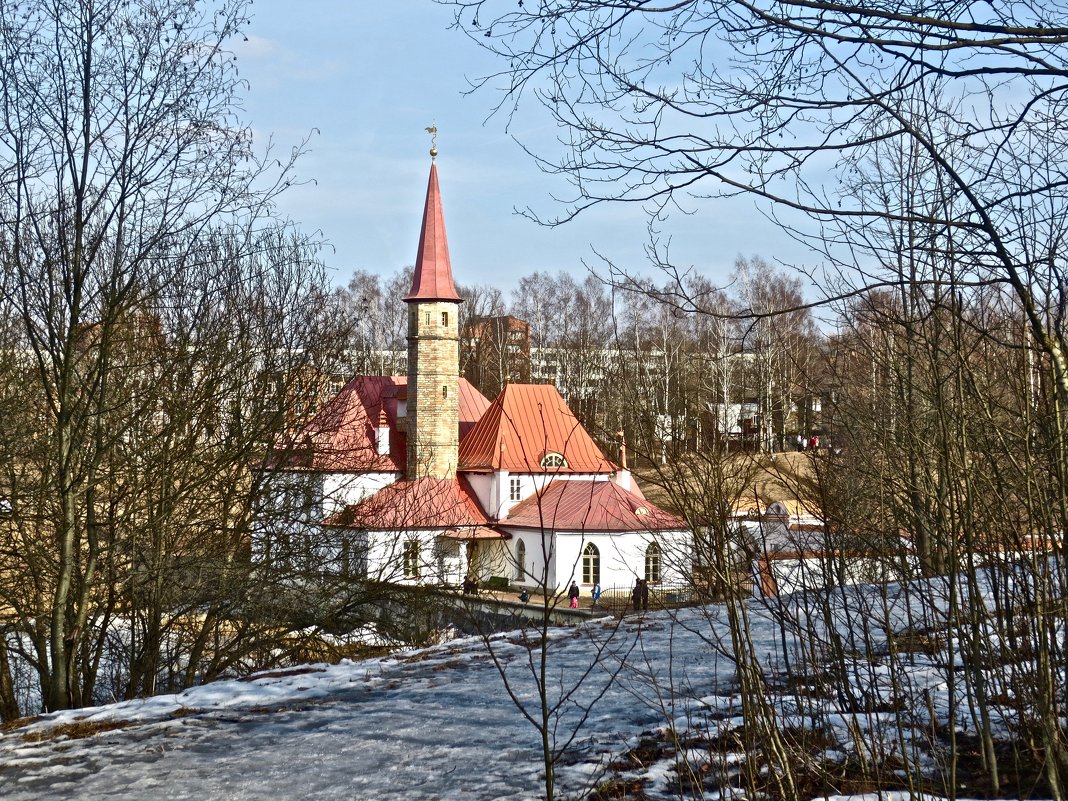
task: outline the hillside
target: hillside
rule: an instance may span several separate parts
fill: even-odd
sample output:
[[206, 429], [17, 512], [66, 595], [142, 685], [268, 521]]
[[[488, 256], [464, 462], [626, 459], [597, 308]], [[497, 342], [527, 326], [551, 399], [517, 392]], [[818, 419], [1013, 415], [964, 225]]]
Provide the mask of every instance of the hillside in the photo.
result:
[[[176, 695], [51, 715], [0, 734], [0, 776], [7, 801], [27, 801], [67, 795], [81, 799], [282, 799], [530, 799], [542, 795], [538, 734], [505, 693], [493, 655], [519, 701], [537, 718], [537, 641], [530, 632], [513, 632], [484, 641], [473, 638], [367, 661], [320, 665], [198, 687]], [[770, 754], [742, 748], [743, 702], [730, 650], [724, 606], [712, 606], [671, 615], [663, 612], [549, 631], [548, 658], [558, 788], [566, 798], [662, 799], [719, 796], [744, 775], [748, 763], [760, 778]], [[834, 633], [859, 648], [826, 684], [815, 667], [796, 664], [800, 640], [781, 615], [802, 599], [786, 599], [770, 608], [748, 603], [753, 652], [761, 655], [764, 688], [788, 727], [791, 764], [803, 797], [912, 788], [945, 793], [944, 777], [932, 752], [931, 731], [968, 730], [967, 709], [951, 706], [946, 679], [963, 669], [946, 660], [929, 633], [946, 587], [938, 581], [916, 585], [917, 592], [869, 587], [835, 593], [821, 615], [811, 607], [804, 635], [810, 645]], [[1043, 793], [1039, 778], [1021, 773], [1001, 798]], [[974, 782], [976, 755], [960, 752], [956, 780]], [[890, 641], [898, 644], [893, 658], [885, 650]]]

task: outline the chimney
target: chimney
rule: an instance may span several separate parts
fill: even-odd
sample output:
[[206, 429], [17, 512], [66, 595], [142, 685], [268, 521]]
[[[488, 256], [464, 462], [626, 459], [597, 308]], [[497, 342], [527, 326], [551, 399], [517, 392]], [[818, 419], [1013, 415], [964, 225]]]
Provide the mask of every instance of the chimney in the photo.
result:
[[383, 406], [379, 413], [375, 439], [376, 441], [376, 451], [378, 456], [388, 456], [390, 453], [390, 428], [388, 418]]

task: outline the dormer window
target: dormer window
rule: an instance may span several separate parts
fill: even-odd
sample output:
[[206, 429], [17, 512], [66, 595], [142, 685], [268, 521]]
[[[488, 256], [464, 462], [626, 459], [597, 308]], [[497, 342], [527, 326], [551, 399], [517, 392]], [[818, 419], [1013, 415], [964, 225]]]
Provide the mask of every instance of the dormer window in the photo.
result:
[[561, 454], [553, 452], [548, 452], [543, 458], [540, 463], [542, 468], [567, 468], [567, 461]]

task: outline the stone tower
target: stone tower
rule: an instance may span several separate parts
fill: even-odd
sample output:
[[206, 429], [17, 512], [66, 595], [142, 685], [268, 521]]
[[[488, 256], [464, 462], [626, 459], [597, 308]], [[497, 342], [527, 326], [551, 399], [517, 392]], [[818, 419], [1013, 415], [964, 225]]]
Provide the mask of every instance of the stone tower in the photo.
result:
[[454, 286], [448, 249], [444, 218], [436, 169], [436, 163], [432, 162], [412, 286], [404, 300], [408, 305], [407, 469], [409, 478], [429, 477], [450, 479], [455, 477], [458, 459], [459, 387], [458, 310], [462, 301]]

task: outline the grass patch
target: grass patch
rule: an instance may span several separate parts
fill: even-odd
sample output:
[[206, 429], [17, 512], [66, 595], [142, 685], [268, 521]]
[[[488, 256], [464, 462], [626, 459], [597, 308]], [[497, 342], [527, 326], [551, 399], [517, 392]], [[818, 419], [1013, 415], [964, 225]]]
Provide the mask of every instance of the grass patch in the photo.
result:
[[3, 733], [27, 726], [40, 720], [40, 716], [28, 716], [18, 718], [0, 723], [0, 733]]
[[25, 742], [35, 743], [64, 738], [69, 739], [82, 739], [94, 736], [101, 733], [127, 728], [136, 725], [130, 720], [114, 720], [96, 721], [83, 720], [62, 724], [37, 731], [28, 732], [22, 736]]

